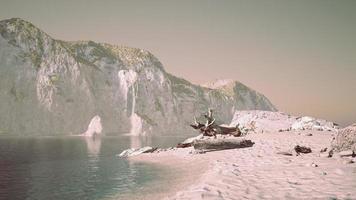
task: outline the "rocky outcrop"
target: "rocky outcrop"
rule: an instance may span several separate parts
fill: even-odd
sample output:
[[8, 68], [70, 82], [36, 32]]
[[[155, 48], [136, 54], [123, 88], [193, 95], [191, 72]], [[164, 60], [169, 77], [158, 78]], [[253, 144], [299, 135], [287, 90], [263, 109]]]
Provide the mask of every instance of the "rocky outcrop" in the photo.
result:
[[263, 111], [255, 110], [251, 110], [249, 111], [236, 111], [232, 120], [229, 126], [238, 126], [243, 134], [252, 133], [275, 132], [279, 132], [293, 130], [311, 130], [328, 131], [337, 132], [338, 128], [338, 125], [332, 122], [326, 120], [309, 117], [298, 117], [287, 114], [280, 112]]
[[310, 130], [329, 131], [336, 131], [336, 130], [338, 127], [338, 125], [332, 122], [320, 119], [316, 119], [312, 117], [306, 116], [302, 117], [300, 117], [296, 118], [296, 121], [292, 124], [291, 129], [294, 130]]
[[338, 133], [334, 140], [332, 141], [332, 145], [333, 149], [339, 152], [342, 151], [346, 151], [350, 150], [351, 151], [356, 152], [356, 123], [349, 126], [338, 131]]
[[149, 52], [145, 50], [88, 41], [74, 42], [67, 42], [54, 39], [28, 22], [16, 18], [0, 21], [0, 133], [32, 135], [36, 134], [47, 135], [66, 135], [83, 133], [94, 116], [99, 115], [103, 134], [111, 134], [129, 133], [136, 135], [152, 133], [157, 134], [183, 134], [192, 132], [188, 124], [196, 115], [210, 108], [220, 111], [216, 120], [230, 121], [236, 109], [248, 110], [253, 109], [276, 110], [274, 106], [262, 95], [238, 82], [230, 82], [225, 85], [221, 84], [219, 88], [211, 88], [194, 85], [183, 79], [178, 78], [166, 72], [158, 59]]
[[82, 134], [84, 135], [82, 136], [90, 137], [94, 137], [98, 135], [100, 136], [102, 133], [102, 127], [101, 120], [100, 116], [96, 115], [97, 116], [94, 116], [90, 122], [90, 124], [89, 124], [86, 132]]

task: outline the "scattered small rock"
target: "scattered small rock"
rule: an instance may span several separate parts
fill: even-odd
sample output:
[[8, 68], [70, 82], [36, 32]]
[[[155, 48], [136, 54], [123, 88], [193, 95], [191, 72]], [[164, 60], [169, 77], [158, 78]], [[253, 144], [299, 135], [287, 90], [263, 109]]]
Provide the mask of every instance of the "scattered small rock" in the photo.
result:
[[314, 163], [312, 163], [311, 166], [314, 167], [318, 167], [318, 165]]
[[278, 153], [277, 151], [277, 154], [289, 156], [293, 156], [294, 155], [290, 152], [283, 151], [279, 151]]
[[319, 165], [313, 162], [311, 164], [309, 163], [305, 164], [306, 167], [319, 167]]
[[332, 148], [328, 153], [328, 157], [331, 158], [333, 156], [334, 152], [334, 150]]

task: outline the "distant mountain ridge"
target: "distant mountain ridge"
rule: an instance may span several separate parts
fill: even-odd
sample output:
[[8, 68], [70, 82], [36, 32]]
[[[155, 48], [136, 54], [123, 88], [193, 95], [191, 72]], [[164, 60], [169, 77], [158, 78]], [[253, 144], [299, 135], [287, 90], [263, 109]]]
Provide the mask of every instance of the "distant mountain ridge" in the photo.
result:
[[210, 108], [216, 109], [217, 118], [223, 121], [230, 122], [236, 110], [266, 110], [273, 111], [277, 110], [265, 96], [238, 82], [232, 81], [218, 88], [209, 88], [196, 85], [167, 73], [158, 59], [148, 51], [140, 49], [93, 42], [94, 41], [67, 42], [54, 39], [30, 23], [18, 18], [0, 21], [0, 134], [47, 135], [66, 135], [83, 133], [93, 117], [100, 116], [104, 134], [111, 134], [130, 133], [134, 135], [147, 134], [182, 134], [192, 132], [188, 126], [194, 117]]

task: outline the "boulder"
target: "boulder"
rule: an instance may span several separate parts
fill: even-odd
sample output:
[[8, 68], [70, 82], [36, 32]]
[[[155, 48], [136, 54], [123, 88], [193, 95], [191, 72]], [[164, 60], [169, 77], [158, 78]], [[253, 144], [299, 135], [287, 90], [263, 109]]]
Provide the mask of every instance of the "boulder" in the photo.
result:
[[103, 127], [102, 129], [102, 124], [100, 116], [96, 115], [91, 119], [91, 120], [89, 124], [86, 132], [81, 135], [83, 135], [87, 137], [95, 137], [97, 135], [101, 135], [102, 133]]
[[311, 148], [304, 146], [296, 145], [294, 148], [295, 152], [298, 154], [303, 153], [305, 154], [310, 153], [312, 152]]
[[356, 123], [354, 123], [354, 124], [338, 131], [338, 133], [334, 140], [332, 142], [332, 146], [337, 152], [350, 150], [355, 151], [356, 151]]
[[309, 130], [328, 131], [334, 131], [334, 132], [338, 129], [338, 125], [332, 122], [307, 116], [302, 117], [298, 118], [297, 118], [295, 122], [291, 125], [291, 129], [294, 130]]

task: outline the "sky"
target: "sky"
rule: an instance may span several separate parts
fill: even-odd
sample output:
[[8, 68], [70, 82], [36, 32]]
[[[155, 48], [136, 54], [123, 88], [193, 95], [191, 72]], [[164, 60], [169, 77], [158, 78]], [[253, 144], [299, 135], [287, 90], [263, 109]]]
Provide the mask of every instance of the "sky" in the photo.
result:
[[235, 79], [264, 94], [281, 111], [296, 115], [307, 115], [335, 121], [343, 126], [356, 122], [356, 0], [297, 0], [271, 0], [267, 1], [249, 0], [199, 0], [189, 1], [153, 0], [131, 1], [107, 0], [0, 0], [0, 20], [19, 17], [29, 21], [56, 39], [67, 40], [90, 40], [146, 49], [153, 53], [162, 63], [168, 72], [197, 84], [201, 84], [218, 79]]

